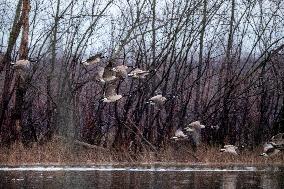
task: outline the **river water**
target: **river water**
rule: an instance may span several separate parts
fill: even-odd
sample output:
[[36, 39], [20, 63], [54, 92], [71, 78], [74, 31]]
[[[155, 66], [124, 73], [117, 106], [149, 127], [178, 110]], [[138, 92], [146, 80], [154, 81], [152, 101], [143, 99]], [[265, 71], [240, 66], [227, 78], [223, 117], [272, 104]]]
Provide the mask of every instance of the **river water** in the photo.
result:
[[251, 188], [260, 188], [279, 189], [284, 188], [284, 166], [277, 167], [273, 166], [258, 167], [234, 166], [219, 167], [199, 166], [165, 166], [154, 165], [150, 166], [74, 166], [35, 166], [13, 167], [0, 167], [0, 188], [66, 188], [70, 189], [75, 188], [157, 188], [165, 189], [180, 188], [220, 188], [224, 189]]

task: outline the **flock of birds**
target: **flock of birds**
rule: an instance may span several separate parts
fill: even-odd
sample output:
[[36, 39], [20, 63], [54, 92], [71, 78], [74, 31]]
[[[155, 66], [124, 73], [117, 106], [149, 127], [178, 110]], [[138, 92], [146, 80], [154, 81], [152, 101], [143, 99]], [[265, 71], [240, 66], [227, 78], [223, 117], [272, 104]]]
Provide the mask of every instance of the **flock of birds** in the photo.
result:
[[[101, 83], [105, 85], [104, 96], [102, 99], [103, 102], [108, 103], [115, 102], [124, 97], [116, 92], [116, 82], [127, 77], [130, 77], [134, 79], [145, 79], [148, 74], [150, 74], [150, 70], [144, 70], [137, 68], [133, 68], [128, 74], [128, 66], [122, 65], [114, 66], [113, 62], [109, 60], [109, 63], [104, 67], [99, 67], [98, 71], [96, 75], [96, 80]], [[175, 141], [186, 140], [190, 140], [195, 150], [201, 141], [201, 130], [205, 128], [205, 125], [203, 125], [198, 121], [194, 121], [184, 128], [180, 128], [175, 131], [175, 135], [171, 139]], [[270, 141], [264, 144], [264, 152], [259, 156], [269, 157], [275, 155], [284, 149], [284, 133], [280, 133], [272, 137]], [[81, 62], [82, 65], [86, 68], [89, 66], [96, 65], [101, 62], [101, 59], [104, 58], [101, 53], [99, 53]], [[20, 73], [30, 68], [31, 64], [29, 60], [20, 60], [11, 63], [16, 70]], [[147, 103], [160, 106], [164, 104], [168, 99], [160, 94], [158, 94], [150, 98]], [[238, 155], [238, 147], [234, 145], [229, 144], [225, 146], [219, 151], [229, 153], [233, 155]]]
[[[114, 66], [114, 62], [110, 61], [109, 62], [105, 67], [98, 67], [98, 71], [96, 75], [96, 80], [105, 85], [104, 98], [103, 96], [102, 101], [108, 103], [115, 102], [119, 100], [124, 96], [122, 95], [117, 93], [116, 89], [117, 84], [116, 83], [117, 81], [125, 79], [126, 77], [130, 77], [134, 79], [146, 79], [146, 76], [150, 74], [151, 71], [147, 70], [143, 70], [139, 68], [133, 68], [128, 74], [128, 71], [127, 71], [129, 67], [125, 65], [120, 65]], [[85, 67], [98, 64], [101, 60], [103, 58], [104, 58], [101, 53], [99, 53], [81, 62]], [[161, 93], [150, 98], [147, 103], [154, 104], [162, 105], [166, 102], [167, 98], [163, 96], [162, 97]]]
[[[193, 141], [193, 145], [197, 147], [200, 143], [201, 135], [201, 129], [205, 128], [206, 127], [199, 122], [201, 121], [195, 121], [191, 123], [186, 127], [181, 129], [182, 128], [180, 128], [175, 131], [175, 135], [171, 139], [175, 141], [187, 140], [191, 140], [192, 143]], [[284, 133], [279, 133], [271, 138], [270, 141], [265, 143], [263, 147], [264, 147], [264, 151], [263, 152], [260, 156], [269, 157], [273, 156], [277, 154], [281, 151], [284, 150]], [[225, 145], [224, 145], [222, 149], [220, 149], [220, 152], [223, 152], [228, 153], [234, 155], [239, 155], [237, 146], [229, 144]]]
[[[114, 62], [110, 61], [105, 67], [98, 66], [98, 70], [96, 74], [96, 80], [105, 86], [104, 96], [101, 100], [106, 103], [110, 103], [115, 102], [121, 99], [123, 95], [117, 93], [117, 81], [125, 79], [126, 77], [130, 77], [134, 79], [145, 79], [147, 75], [148, 75], [152, 72], [148, 70], [143, 70], [139, 68], [133, 68], [128, 74], [128, 66], [124, 65], [120, 65], [114, 66]], [[16, 70], [23, 75], [23, 71], [25, 71], [30, 68], [31, 64], [29, 60], [22, 59], [15, 62], [10, 62]], [[81, 62], [82, 65], [86, 68], [93, 65], [98, 65], [104, 57], [103, 58], [102, 53], [98, 53]], [[162, 94], [158, 94], [148, 99], [147, 103], [153, 104], [162, 105], [166, 102], [167, 98], [161, 95]]]

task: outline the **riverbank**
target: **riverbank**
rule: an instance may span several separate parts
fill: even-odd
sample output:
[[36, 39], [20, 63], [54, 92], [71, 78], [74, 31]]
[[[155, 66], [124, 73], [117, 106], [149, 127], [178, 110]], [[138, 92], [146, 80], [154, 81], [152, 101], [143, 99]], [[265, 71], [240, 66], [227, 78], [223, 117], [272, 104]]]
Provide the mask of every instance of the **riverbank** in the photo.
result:
[[51, 165], [100, 165], [109, 164], [114, 165], [145, 164], [186, 165], [193, 165], [191, 164], [216, 166], [225, 165], [284, 165], [284, 153], [282, 152], [272, 157], [267, 158], [258, 155], [262, 153], [262, 147], [256, 148], [252, 151], [248, 150], [240, 151], [240, 155], [236, 156], [229, 154], [220, 152], [218, 148], [204, 146], [200, 146], [195, 154], [188, 145], [173, 144], [168, 146], [168, 147], [155, 152], [149, 150], [145, 150], [142, 152], [136, 153], [128, 149], [118, 151], [102, 148], [68, 147], [62, 143], [49, 142], [43, 145], [35, 144], [28, 148], [18, 144], [16, 144], [9, 148], [4, 147], [0, 148], [0, 164], [3, 165]]

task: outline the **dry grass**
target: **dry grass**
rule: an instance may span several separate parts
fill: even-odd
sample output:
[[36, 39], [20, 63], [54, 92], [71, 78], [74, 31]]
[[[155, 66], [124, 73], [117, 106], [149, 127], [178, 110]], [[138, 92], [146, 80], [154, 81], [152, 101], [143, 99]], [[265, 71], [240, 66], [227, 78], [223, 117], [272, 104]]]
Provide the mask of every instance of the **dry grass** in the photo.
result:
[[135, 153], [127, 150], [116, 152], [107, 150], [89, 149], [74, 147], [68, 147], [65, 143], [61, 143], [57, 141], [53, 141], [45, 144], [46, 145], [39, 145], [35, 144], [31, 147], [25, 149], [22, 145], [16, 144], [10, 148], [0, 148], [0, 164], [5, 165], [39, 164], [67, 164], [71, 165], [78, 164], [105, 164], [140, 163], [151, 164], [151, 163], [184, 164], [201, 164], [222, 165], [239, 164], [262, 165], [266, 165], [270, 164], [277, 165], [284, 165], [284, 152], [280, 153], [273, 157], [268, 158], [260, 157], [259, 155], [262, 149], [260, 148], [252, 152], [250, 151], [244, 151], [239, 157], [224, 153], [220, 153], [218, 148], [201, 146], [196, 153], [193, 153], [191, 149], [186, 145], [171, 145], [165, 149], [163, 149], [158, 152], [147, 151], [139, 153]]

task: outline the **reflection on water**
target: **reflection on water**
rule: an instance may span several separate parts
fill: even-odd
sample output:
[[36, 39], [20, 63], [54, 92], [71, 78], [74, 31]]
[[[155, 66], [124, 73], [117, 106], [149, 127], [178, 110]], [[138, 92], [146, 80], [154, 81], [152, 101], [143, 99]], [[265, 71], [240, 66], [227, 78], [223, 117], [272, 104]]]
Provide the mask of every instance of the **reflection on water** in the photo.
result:
[[228, 174], [230, 173], [222, 175], [222, 181], [221, 179], [222, 187], [224, 189], [234, 189], [238, 187], [236, 187], [238, 174]]
[[166, 167], [144, 167], [136, 168], [90, 167], [26, 167], [16, 168], [2, 167], [0, 170], [0, 188], [197, 188], [219, 188], [226, 189], [249, 188], [284, 188], [284, 169], [282, 168], [273, 169], [269, 168], [262, 169], [250, 168], [231, 168], [227, 169], [221, 168], [215, 169], [217, 168], [183, 167], [172, 168]]

